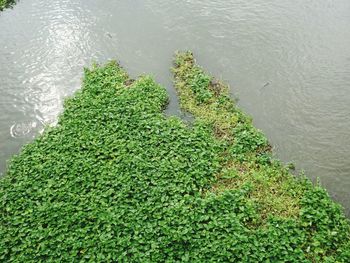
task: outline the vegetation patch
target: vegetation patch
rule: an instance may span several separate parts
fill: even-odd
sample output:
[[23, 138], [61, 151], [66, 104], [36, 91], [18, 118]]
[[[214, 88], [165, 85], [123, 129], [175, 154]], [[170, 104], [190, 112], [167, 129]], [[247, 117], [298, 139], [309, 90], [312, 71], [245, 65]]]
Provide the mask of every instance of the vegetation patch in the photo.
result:
[[0, 0], [0, 11], [2, 11], [6, 8], [12, 7], [16, 2], [16, 0]]
[[7, 175], [0, 182], [0, 262], [255, 262], [350, 262], [350, 238], [349, 224], [340, 207], [332, 201], [321, 187], [312, 185], [308, 180], [295, 178], [271, 155], [271, 148], [263, 134], [252, 126], [251, 119], [241, 112], [228, 95], [227, 86], [215, 80], [196, 65], [192, 53], [186, 52], [177, 54], [174, 67], [175, 83], [183, 108], [195, 115], [196, 121], [189, 128], [179, 118], [165, 116], [162, 112], [168, 101], [166, 91], [147, 75], [133, 81], [116, 62], [86, 69], [82, 89], [65, 102], [65, 108], [56, 127], [48, 129], [33, 142], [25, 146], [19, 155], [14, 157], [9, 164]]
[[203, 122], [212, 129], [221, 147], [221, 170], [217, 177], [217, 181], [213, 189], [215, 191], [228, 189], [238, 189], [248, 183], [252, 188], [250, 195], [257, 203], [261, 213], [262, 219], [266, 219], [270, 214], [278, 216], [295, 217], [299, 215], [300, 201], [306, 188], [289, 175], [287, 168], [282, 167], [280, 163], [272, 158], [271, 148], [265, 136], [253, 126], [251, 118], [238, 109], [234, 101], [229, 97], [227, 85], [224, 84], [205, 73], [200, 67], [196, 65], [192, 53], [188, 52], [176, 55], [174, 71], [175, 77], [175, 85], [179, 93], [181, 105], [183, 109], [192, 113], [195, 117]]

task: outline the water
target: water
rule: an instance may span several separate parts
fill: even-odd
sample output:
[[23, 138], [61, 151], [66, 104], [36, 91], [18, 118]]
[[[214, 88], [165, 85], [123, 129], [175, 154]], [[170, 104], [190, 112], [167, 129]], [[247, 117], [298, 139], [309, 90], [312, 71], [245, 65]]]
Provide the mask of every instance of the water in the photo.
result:
[[13, 9], [0, 13], [0, 169], [4, 173], [7, 159], [43, 130], [43, 126], [54, 124], [61, 109], [64, 97], [71, 95], [80, 87], [83, 66], [88, 66], [94, 61], [103, 62], [116, 57], [134, 77], [144, 73], [150, 73], [168, 89], [172, 101], [167, 110], [169, 114], [180, 114], [169, 70], [174, 50], [190, 49], [194, 51], [200, 64], [212, 73], [231, 85], [232, 96], [238, 97], [240, 106], [254, 117], [255, 124], [266, 133], [272, 143], [279, 158], [285, 161], [292, 161], [311, 178], [320, 177], [322, 183], [336, 200], [342, 203], [350, 215], [350, 18], [350, 0], [281, 1], [207, 0], [168, 1], [164, 0], [103, 1], [81, 0], [21, 0]]

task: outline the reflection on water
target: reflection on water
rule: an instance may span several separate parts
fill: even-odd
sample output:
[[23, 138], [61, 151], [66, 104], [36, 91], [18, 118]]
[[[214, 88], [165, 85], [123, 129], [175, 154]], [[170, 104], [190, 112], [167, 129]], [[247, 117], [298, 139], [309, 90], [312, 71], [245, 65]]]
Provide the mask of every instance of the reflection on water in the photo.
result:
[[144, 73], [153, 74], [160, 83], [167, 87], [171, 98], [168, 113], [180, 115], [169, 69], [174, 51], [178, 49], [192, 49], [203, 66], [213, 74], [230, 83], [233, 96], [239, 97], [241, 107], [253, 116], [257, 126], [265, 132], [272, 142], [280, 159], [287, 161], [292, 161], [311, 178], [319, 177], [330, 193], [350, 211], [350, 100], [350, 0], [330, 1], [271, 1], [255, 0], [251, 1], [235, 0], [224, 1], [194, 0], [187, 1], [141, 0], [130, 1], [54, 0], [21, 0], [13, 10], [7, 10], [0, 14], [0, 130], [0, 171], [5, 171], [5, 161], [25, 143], [31, 140], [47, 125], [54, 124], [62, 108], [63, 98], [70, 95], [81, 86], [82, 68], [94, 61], [103, 62], [117, 57], [134, 76]]

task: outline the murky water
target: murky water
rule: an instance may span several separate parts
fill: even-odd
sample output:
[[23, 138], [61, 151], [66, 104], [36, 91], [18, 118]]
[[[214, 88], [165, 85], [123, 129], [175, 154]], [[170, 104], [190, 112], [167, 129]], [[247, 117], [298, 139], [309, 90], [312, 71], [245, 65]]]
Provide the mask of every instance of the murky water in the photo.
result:
[[80, 87], [83, 66], [88, 66], [93, 61], [103, 62], [116, 57], [135, 76], [144, 73], [153, 74], [159, 82], [166, 86], [172, 99], [168, 110], [169, 114], [180, 114], [169, 70], [174, 50], [189, 49], [194, 51], [200, 63], [213, 74], [230, 83], [233, 96], [239, 97], [241, 107], [254, 117], [255, 124], [265, 132], [275, 147], [278, 157], [285, 161], [292, 161], [311, 178], [319, 177], [330, 193], [350, 211], [350, 0], [298, 1], [191, 0], [184, 1], [146, 0], [95, 1], [89, 0], [21, 0], [13, 9], [0, 13], [0, 172], [5, 170], [5, 162], [47, 125], [54, 123], [62, 107], [62, 100]]

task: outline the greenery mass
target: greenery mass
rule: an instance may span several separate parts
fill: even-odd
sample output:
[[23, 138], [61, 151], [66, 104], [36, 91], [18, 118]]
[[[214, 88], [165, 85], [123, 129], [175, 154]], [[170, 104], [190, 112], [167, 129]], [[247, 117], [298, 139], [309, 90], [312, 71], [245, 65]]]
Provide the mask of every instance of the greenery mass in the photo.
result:
[[168, 101], [166, 90], [147, 75], [133, 81], [115, 61], [102, 66], [95, 65], [90, 69], [86, 69], [82, 89], [65, 101], [65, 108], [56, 127], [47, 128], [43, 134], [22, 149], [21, 153], [13, 158], [9, 164], [7, 174], [0, 182], [0, 262], [350, 262], [350, 232], [349, 223], [339, 205], [333, 202], [321, 186], [312, 184], [307, 178], [292, 176], [287, 168], [272, 156], [270, 145], [264, 135], [253, 127], [251, 119], [240, 110], [229, 96], [227, 86], [211, 77], [198, 66], [190, 52], [176, 54], [173, 71], [182, 108], [195, 116], [195, 121], [189, 125], [175, 117], [166, 117], [162, 112]]
[[15, 3], [17, 1], [13, 0], [0, 0], [0, 11], [3, 11], [5, 8], [12, 7]]

